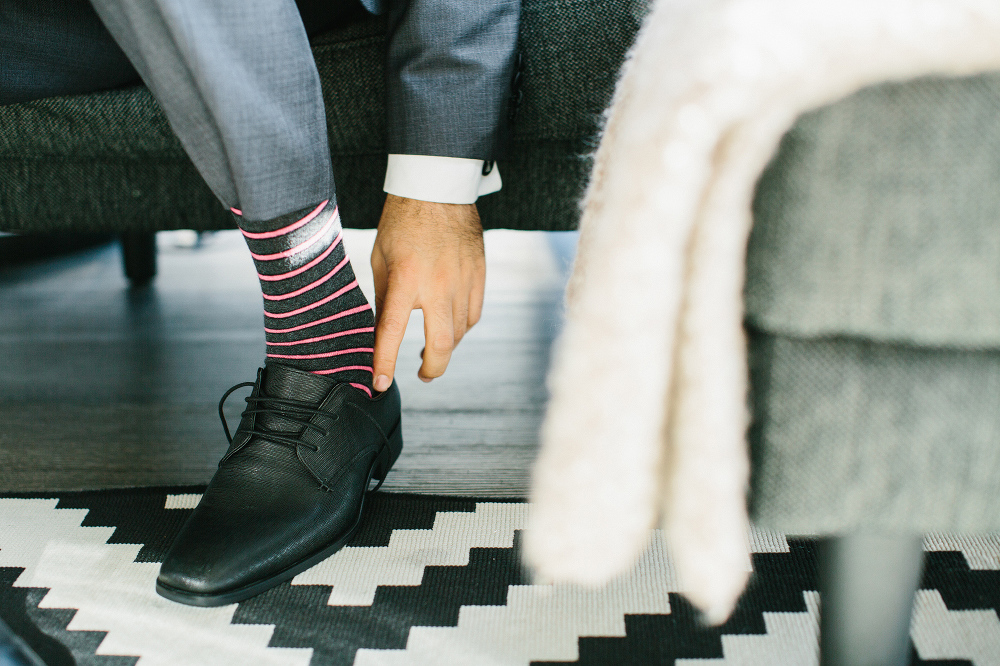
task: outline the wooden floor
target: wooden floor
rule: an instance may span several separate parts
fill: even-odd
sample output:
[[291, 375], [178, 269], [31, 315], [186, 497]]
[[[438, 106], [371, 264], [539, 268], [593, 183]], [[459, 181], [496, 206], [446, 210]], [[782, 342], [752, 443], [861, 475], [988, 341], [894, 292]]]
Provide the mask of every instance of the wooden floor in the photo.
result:
[[[119, 250], [114, 243], [65, 257], [0, 269], [0, 491], [55, 490], [207, 483], [226, 445], [216, 413], [218, 397], [233, 384], [253, 379], [264, 352], [260, 295], [251, 261], [237, 232], [203, 235], [197, 245], [191, 232], [172, 232], [159, 234], [159, 274], [151, 288], [130, 289], [121, 273]], [[389, 490], [501, 497], [524, 497], [537, 444], [537, 434], [546, 398], [544, 382], [550, 346], [558, 328], [564, 281], [575, 246], [575, 234], [493, 231], [486, 234], [488, 276], [484, 314], [480, 324], [462, 341], [445, 376], [426, 386], [416, 378], [422, 339], [422, 318], [415, 312], [401, 350], [397, 375], [404, 402], [404, 451], [385, 485]], [[365, 292], [372, 294], [369, 254], [375, 233], [349, 230], [344, 238]], [[243, 401], [234, 395], [228, 411], [236, 420]]]

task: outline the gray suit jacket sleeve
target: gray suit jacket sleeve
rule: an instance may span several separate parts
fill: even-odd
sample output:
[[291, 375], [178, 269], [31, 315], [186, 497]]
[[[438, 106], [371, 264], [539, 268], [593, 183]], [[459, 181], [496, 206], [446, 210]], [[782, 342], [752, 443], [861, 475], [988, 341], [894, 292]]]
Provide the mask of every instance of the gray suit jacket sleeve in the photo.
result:
[[491, 160], [495, 158], [507, 121], [507, 109], [515, 63], [521, 0], [388, 0], [389, 28], [387, 63], [387, 110], [388, 152], [394, 154], [418, 154]]

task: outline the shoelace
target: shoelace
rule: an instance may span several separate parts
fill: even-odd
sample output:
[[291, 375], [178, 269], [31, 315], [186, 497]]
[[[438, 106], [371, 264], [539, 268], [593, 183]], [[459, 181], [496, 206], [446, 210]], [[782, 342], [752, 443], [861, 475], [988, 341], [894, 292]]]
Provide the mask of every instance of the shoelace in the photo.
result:
[[[241, 419], [250, 414], [267, 414], [282, 418], [318, 432], [323, 438], [329, 434], [327, 430], [311, 422], [310, 418], [315, 415], [325, 415], [335, 420], [339, 417], [318, 409], [308, 402], [291, 399], [249, 396], [244, 399], [249, 406], [241, 413]], [[287, 434], [260, 427], [255, 424], [247, 433], [261, 439], [294, 448], [301, 445], [317, 452], [318, 447], [287, 435]], [[230, 388], [222, 397], [219, 404], [219, 413], [228, 442], [232, 444], [232, 437], [223, 409], [226, 399], [235, 391], [241, 388], [255, 386], [256, 382], [245, 382]], [[279, 409], [279, 405], [291, 409]]]

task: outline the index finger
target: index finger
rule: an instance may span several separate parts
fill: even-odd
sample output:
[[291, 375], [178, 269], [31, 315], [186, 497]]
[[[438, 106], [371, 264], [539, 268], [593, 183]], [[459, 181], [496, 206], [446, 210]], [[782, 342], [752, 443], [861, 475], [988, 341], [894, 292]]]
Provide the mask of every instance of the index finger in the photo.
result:
[[393, 378], [397, 356], [411, 312], [416, 301], [416, 292], [408, 283], [390, 274], [388, 278], [386, 291], [380, 308], [376, 313], [377, 318], [376, 325], [373, 370], [373, 386], [378, 391], [383, 391], [389, 388]]

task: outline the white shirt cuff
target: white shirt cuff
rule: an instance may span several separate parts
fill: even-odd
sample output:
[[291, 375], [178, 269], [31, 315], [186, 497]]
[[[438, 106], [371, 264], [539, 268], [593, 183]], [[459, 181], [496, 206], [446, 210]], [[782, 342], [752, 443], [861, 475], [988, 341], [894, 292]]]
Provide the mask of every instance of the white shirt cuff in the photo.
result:
[[484, 160], [435, 156], [389, 154], [383, 191], [397, 196], [426, 201], [442, 203], [463, 204], [475, 203], [478, 197], [498, 191], [503, 186], [496, 164], [486, 176], [482, 174]]

